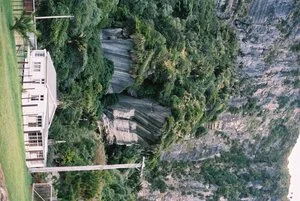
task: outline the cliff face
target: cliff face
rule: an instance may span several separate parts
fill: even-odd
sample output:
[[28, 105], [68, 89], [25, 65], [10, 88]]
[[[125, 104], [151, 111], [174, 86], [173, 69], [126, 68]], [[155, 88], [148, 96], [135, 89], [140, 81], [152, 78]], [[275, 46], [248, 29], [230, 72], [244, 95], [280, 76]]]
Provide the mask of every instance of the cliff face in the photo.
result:
[[118, 103], [106, 109], [103, 119], [103, 123], [105, 128], [105, 132], [109, 141], [113, 141], [118, 144], [128, 144], [139, 143], [145, 146], [158, 143], [161, 136], [161, 132], [165, 124], [166, 118], [171, 115], [170, 109], [165, 107], [161, 106], [155, 102], [148, 99], [141, 99], [133, 98], [128, 96], [120, 95]]
[[[122, 145], [130, 145], [135, 143], [139, 143], [147, 147], [147, 146], [158, 143], [161, 136], [161, 132], [165, 124], [166, 118], [171, 115], [170, 109], [161, 106], [157, 103], [151, 100], [145, 99], [139, 99], [127, 96], [121, 95], [119, 96], [119, 102], [115, 105], [108, 108], [103, 116], [101, 126], [104, 130], [109, 143], [116, 143]], [[104, 29], [101, 33], [102, 48], [105, 57], [113, 62], [114, 67], [114, 71], [108, 92], [110, 94], [120, 94], [128, 87], [134, 85], [134, 80], [132, 76], [132, 64], [133, 64], [131, 56], [133, 45], [132, 39], [124, 33], [123, 29], [114, 28], [116, 29]], [[135, 91], [131, 90], [132, 94], [135, 95]]]
[[109, 94], [116, 93], [120, 93], [126, 88], [134, 83], [134, 79], [133, 79], [131, 74], [132, 62], [131, 56], [130, 54], [133, 47], [133, 41], [124, 35], [123, 29], [104, 29], [101, 34], [102, 47], [103, 51], [105, 57], [113, 62], [114, 66], [114, 72], [110, 84], [108, 92]]
[[9, 201], [7, 188], [5, 183], [4, 176], [1, 166], [1, 163], [0, 166], [0, 200], [3, 201]]
[[217, 8], [218, 16], [234, 26], [237, 31], [240, 49], [239, 55], [237, 59], [238, 77], [239, 81], [236, 87], [236, 92], [229, 101], [227, 111], [220, 115], [217, 121], [205, 126], [209, 130], [207, 134], [197, 139], [189, 139], [174, 145], [171, 149], [163, 153], [161, 157], [161, 163], [172, 167], [160, 171], [168, 187], [166, 192], [150, 191], [150, 186], [145, 182], [145, 188], [140, 193], [140, 199], [153, 200], [276, 200], [283, 200], [287, 195], [289, 180], [287, 169], [287, 158], [298, 137], [300, 114], [299, 104], [300, 94], [299, 90], [300, 42], [300, 2], [293, 0], [254, 0], [246, 1], [219, 1]]

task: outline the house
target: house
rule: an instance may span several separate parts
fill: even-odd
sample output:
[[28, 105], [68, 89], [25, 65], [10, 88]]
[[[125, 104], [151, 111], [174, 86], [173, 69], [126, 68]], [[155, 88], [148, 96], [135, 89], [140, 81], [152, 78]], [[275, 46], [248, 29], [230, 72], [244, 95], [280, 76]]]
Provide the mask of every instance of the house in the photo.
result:
[[56, 109], [58, 104], [56, 89], [56, 73], [50, 54], [45, 50], [29, 50], [28, 53], [27, 59], [25, 59], [22, 77], [23, 88], [22, 91], [22, 102], [23, 122], [26, 163], [28, 167], [45, 167], [46, 165], [48, 141], [48, 130], [51, 124]]

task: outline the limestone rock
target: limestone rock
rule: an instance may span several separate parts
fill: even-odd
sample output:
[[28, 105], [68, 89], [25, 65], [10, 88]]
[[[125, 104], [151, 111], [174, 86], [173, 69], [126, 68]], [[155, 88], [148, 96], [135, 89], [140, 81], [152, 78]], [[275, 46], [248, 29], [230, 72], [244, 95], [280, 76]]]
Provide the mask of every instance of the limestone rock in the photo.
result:
[[9, 201], [9, 198], [7, 189], [5, 183], [4, 175], [2, 170], [1, 167], [1, 163], [0, 165], [0, 201]]
[[128, 96], [120, 95], [119, 97], [119, 101], [117, 104], [107, 108], [103, 117], [103, 124], [105, 132], [107, 136], [108, 141], [112, 143], [123, 144], [129, 145], [138, 142], [146, 146], [158, 143], [161, 136], [161, 132], [164, 126], [167, 117], [171, 115], [170, 109], [165, 107], [161, 106], [157, 103], [148, 99], [141, 99], [133, 98]]
[[[204, 196], [202, 200], [206, 200], [217, 191], [217, 186], [209, 185], [205, 188], [200, 187], [208, 183], [201, 179], [200, 166], [206, 160], [216, 157], [222, 153], [230, 151], [233, 141], [239, 143], [251, 161], [250, 169], [260, 172], [264, 172], [271, 176], [284, 174], [280, 166], [285, 164], [261, 162], [259, 154], [271, 155], [268, 150], [284, 150], [288, 154], [299, 133], [299, 127], [300, 113], [299, 104], [300, 90], [295, 83], [299, 82], [299, 52], [291, 51], [291, 47], [295, 44], [299, 44], [300, 36], [299, 15], [295, 17], [296, 10], [300, 6], [299, 1], [289, 0], [263, 0], [241, 1], [248, 10], [244, 17], [239, 19], [229, 19], [232, 15], [236, 6], [234, 0], [219, 0], [217, 6], [218, 17], [229, 21], [242, 22], [236, 24], [237, 35], [241, 54], [236, 58], [240, 67], [238, 76], [240, 80], [240, 90], [229, 101], [229, 107], [239, 108], [237, 113], [226, 112], [220, 115], [217, 121], [205, 126], [209, 129], [209, 133], [197, 139], [191, 139], [178, 143], [163, 153], [161, 157], [162, 161], [187, 163], [192, 162], [193, 166], [186, 170], [189, 172], [176, 177], [177, 173], [170, 180], [169, 176], [165, 181], [170, 188], [166, 193], [147, 192], [140, 194], [141, 198], [150, 200], [173, 195], [177, 200], [198, 200], [206, 191], [212, 194]], [[277, 136], [267, 148], [261, 142], [270, 135], [273, 120], [283, 119], [286, 127], [292, 128], [288, 146], [280, 141], [283, 139]], [[248, 183], [249, 188], [257, 189], [267, 192], [261, 197], [244, 197], [239, 200], [269, 200], [280, 201], [282, 197], [276, 197], [274, 190], [264, 185], [262, 180]], [[255, 98], [255, 105], [261, 108], [257, 111], [238, 112]], [[183, 195], [177, 195], [179, 191], [193, 192], [192, 197], [188, 199]], [[238, 173], [242, 174], [244, 170], [237, 170]], [[280, 102], [282, 97], [288, 97]], [[199, 188], [192, 188], [198, 184]]]
[[109, 94], [114, 93], [120, 93], [129, 86], [133, 84], [134, 80], [131, 75], [132, 61], [130, 53], [131, 53], [133, 46], [133, 41], [123, 35], [123, 29], [103, 29], [101, 35], [102, 46], [103, 52], [105, 57], [113, 62], [114, 66], [114, 72], [110, 84], [108, 92]]

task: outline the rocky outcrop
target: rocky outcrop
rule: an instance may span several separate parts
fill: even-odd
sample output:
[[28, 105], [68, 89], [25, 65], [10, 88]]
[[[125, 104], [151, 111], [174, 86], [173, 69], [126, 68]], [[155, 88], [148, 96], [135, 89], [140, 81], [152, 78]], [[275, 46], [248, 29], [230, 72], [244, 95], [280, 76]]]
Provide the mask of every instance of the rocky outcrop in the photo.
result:
[[[240, 54], [237, 59], [240, 67], [239, 72], [240, 81], [239, 88], [236, 93], [229, 101], [229, 111], [220, 115], [217, 122], [214, 122], [208, 135], [203, 137], [198, 141], [203, 141], [210, 145], [214, 144], [213, 140], [207, 141], [208, 139], [213, 139], [216, 130], [221, 131], [228, 134], [228, 139], [251, 140], [256, 141], [252, 138], [256, 136], [264, 137], [269, 135], [271, 121], [275, 119], [286, 119], [288, 125], [299, 120], [299, 99], [300, 95], [299, 84], [299, 77], [300, 63], [299, 65], [300, 52], [292, 51], [291, 47], [300, 42], [300, 17], [293, 14], [300, 5], [293, 0], [278, 1], [274, 0], [253, 0], [250, 4], [243, 5], [249, 9], [248, 16], [242, 20], [247, 22], [237, 27], [240, 50]], [[194, 146], [199, 147], [197, 139]], [[217, 140], [215, 144], [223, 144]], [[221, 3], [226, 1], [219, 1]]]
[[130, 86], [134, 83], [134, 79], [132, 78], [131, 71], [132, 66], [131, 51], [133, 47], [133, 41], [129, 38], [123, 33], [123, 29], [119, 29], [106, 29], [102, 30], [101, 37], [103, 52], [105, 57], [113, 62], [114, 66], [114, 72], [110, 84], [109, 88], [108, 93], [120, 93], [129, 86]]
[[244, 1], [242, 0], [218, 0], [217, 3], [217, 16], [222, 19], [227, 19], [231, 17], [233, 15], [237, 8], [239, 3], [242, 3], [238, 1]]
[[1, 163], [0, 165], [0, 201], [9, 201], [8, 192], [6, 186], [3, 172], [1, 168]]
[[158, 143], [161, 136], [161, 133], [166, 121], [166, 118], [171, 115], [170, 109], [165, 107], [161, 106], [157, 103], [148, 99], [139, 99], [127, 96], [121, 95], [120, 94], [118, 103], [110, 107], [105, 111], [105, 115], [103, 117], [103, 124], [104, 130], [107, 136], [108, 141], [112, 143], [123, 144], [129, 145], [137, 142], [147, 146]]
[[[107, 141], [110, 143], [116, 143], [122, 145], [129, 145], [139, 143], [147, 146], [158, 143], [167, 117], [171, 114], [169, 109], [161, 106], [155, 102], [147, 99], [139, 99], [126, 96], [119, 96], [119, 102], [115, 105], [108, 108], [103, 116], [101, 125], [105, 132]], [[106, 29], [102, 30], [101, 37], [103, 51], [105, 57], [113, 62], [114, 67], [114, 71], [108, 92], [110, 94], [114, 93], [119, 94], [128, 87], [134, 85], [134, 80], [132, 76], [132, 66], [133, 62], [131, 57], [133, 45], [133, 40], [125, 33], [125, 30], [116, 28], [117, 29]], [[135, 91], [128, 90], [129, 93], [136, 95]]]

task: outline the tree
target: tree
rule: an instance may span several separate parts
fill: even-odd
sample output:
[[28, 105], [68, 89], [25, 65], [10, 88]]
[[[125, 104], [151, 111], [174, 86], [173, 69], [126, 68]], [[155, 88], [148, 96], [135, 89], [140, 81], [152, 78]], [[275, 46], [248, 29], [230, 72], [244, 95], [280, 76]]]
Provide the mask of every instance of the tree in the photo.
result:
[[37, 31], [34, 23], [33, 20], [34, 13], [33, 13], [30, 15], [27, 14], [25, 10], [24, 9], [20, 17], [19, 18], [15, 17], [15, 22], [13, 26], [11, 26], [11, 30], [13, 30], [19, 33], [24, 39], [29, 40], [28, 33], [34, 33], [35, 35], [39, 35], [39, 32]]

